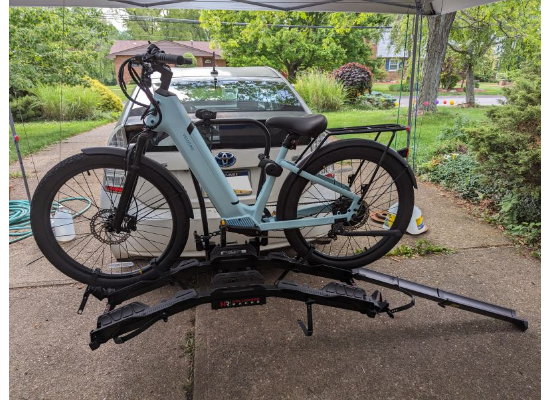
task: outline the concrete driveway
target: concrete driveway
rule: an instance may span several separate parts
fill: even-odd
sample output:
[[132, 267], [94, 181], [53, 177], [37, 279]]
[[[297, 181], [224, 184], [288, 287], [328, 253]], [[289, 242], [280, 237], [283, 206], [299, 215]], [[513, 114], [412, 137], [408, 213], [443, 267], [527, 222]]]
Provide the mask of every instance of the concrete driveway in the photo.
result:
[[[477, 220], [451, 196], [432, 185], [421, 183], [416, 196], [430, 230], [421, 237], [405, 237], [404, 242], [413, 243], [420, 238], [455, 249], [456, 253], [407, 259], [387, 257], [369, 266], [373, 269], [518, 310], [518, 315], [529, 320], [529, 330], [523, 333], [507, 323], [453, 309], [443, 309], [421, 298], [413, 309], [397, 315], [393, 321], [383, 315], [372, 320], [358, 314], [314, 306], [315, 334], [305, 338], [296, 321], [305, 317], [305, 305], [284, 300], [269, 300], [265, 306], [213, 312], [207, 305], [172, 317], [167, 324], [160, 322], [139, 337], [123, 345], [108, 344], [93, 353], [88, 348], [88, 335], [104, 305], [91, 298], [83, 315], [75, 314], [85, 286], [68, 279], [43, 259], [30, 263], [41, 255], [32, 238], [10, 246], [10, 397], [16, 399], [180, 399], [188, 398], [199, 399], [455, 399], [476, 398], [497, 399], [540, 398], [540, 262], [517, 249], [499, 230]], [[62, 145], [62, 159], [87, 146], [104, 144], [112, 126], [105, 126], [68, 140]], [[40, 177], [60, 158], [58, 145], [33, 156]], [[172, 296], [177, 288], [168, 287], [138, 299], [151, 305]], [[292, 278], [318, 288], [327, 283], [322, 279], [288, 275]], [[381, 290], [393, 306], [407, 300], [396, 292]], [[14, 198], [25, 198], [20, 180], [14, 180]], [[263, 271], [267, 281], [276, 277], [275, 271]], [[371, 285], [363, 285], [370, 292], [376, 288]], [[31, 176], [31, 191], [37, 182]], [[27, 159], [30, 176], [33, 168]]]
[[[193, 331], [194, 311], [175, 316], [171, 325], [152, 327], [152, 337], [140, 337], [123, 347], [111, 343], [99, 352], [91, 352], [88, 346], [89, 335], [105, 305], [91, 298], [82, 316], [76, 314], [85, 286], [76, 283], [62, 274], [43, 258], [32, 237], [23, 241], [10, 245], [10, 328], [10, 399], [123, 399], [184, 398], [189, 389], [188, 382], [190, 365], [186, 351], [187, 333]], [[36, 176], [41, 177], [60, 160], [77, 153], [84, 147], [104, 145], [115, 124], [109, 124], [64, 141], [61, 146], [54, 145], [24, 160], [32, 193], [38, 182]], [[173, 296], [177, 289], [172, 286], [143, 297], [138, 300], [152, 304]], [[25, 199], [25, 193], [21, 178], [9, 180], [13, 187], [12, 199]], [[19, 164], [10, 164], [10, 172], [19, 170]]]

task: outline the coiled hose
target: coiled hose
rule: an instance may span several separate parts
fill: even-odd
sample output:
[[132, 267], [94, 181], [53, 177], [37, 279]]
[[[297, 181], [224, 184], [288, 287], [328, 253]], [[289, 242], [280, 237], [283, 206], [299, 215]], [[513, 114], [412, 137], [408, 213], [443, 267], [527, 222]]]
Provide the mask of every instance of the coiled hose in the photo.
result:
[[[30, 204], [28, 200], [9, 200], [9, 235], [11, 240], [8, 242], [11, 244], [27, 238], [33, 235], [30, 223]], [[52, 211], [55, 212], [61, 203], [69, 201], [80, 200], [87, 202], [87, 205], [80, 211], [74, 214], [73, 215], [73, 219], [81, 215], [89, 209], [92, 203], [90, 199], [86, 197], [69, 197], [53, 203]], [[13, 239], [10, 237], [16, 237]]]

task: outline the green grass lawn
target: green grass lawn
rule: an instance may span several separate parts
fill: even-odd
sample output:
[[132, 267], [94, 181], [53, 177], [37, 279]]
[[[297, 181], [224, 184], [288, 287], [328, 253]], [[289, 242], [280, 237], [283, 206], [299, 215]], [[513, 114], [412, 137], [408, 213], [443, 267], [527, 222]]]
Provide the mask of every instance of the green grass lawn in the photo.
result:
[[[62, 140], [108, 123], [112, 121], [108, 119], [101, 119], [99, 120], [67, 121], [61, 123], [57, 121], [20, 123], [15, 123], [16, 131], [20, 139], [19, 145], [22, 156], [26, 156], [42, 149], [53, 143], [59, 142], [60, 136]], [[17, 155], [10, 133], [9, 138], [9, 162], [17, 161]]]
[[[440, 107], [436, 113], [430, 113], [418, 117], [416, 133], [417, 144], [416, 151], [416, 164], [421, 163], [428, 160], [435, 151], [439, 148], [442, 143], [439, 137], [442, 130], [447, 127], [453, 125], [458, 115], [465, 117], [469, 121], [475, 123], [485, 123], [488, 119], [486, 115], [488, 107], [466, 108], [462, 108]], [[368, 111], [364, 110], [348, 110], [336, 112], [328, 112], [324, 113], [328, 120], [330, 128], [380, 124], [387, 123], [397, 123], [397, 107], [396, 109]], [[406, 132], [402, 131], [397, 133], [396, 148], [401, 148], [406, 146]], [[406, 125], [407, 118], [407, 107], [402, 107], [400, 111], [400, 115], [399, 124]], [[386, 133], [380, 136], [379, 141], [388, 141], [390, 137], [390, 133]], [[363, 135], [353, 135], [353, 137], [363, 137], [369, 139], [374, 139], [374, 134], [365, 134]], [[414, 128], [411, 131], [411, 143], [413, 143], [414, 137]]]
[[[495, 83], [484, 83], [479, 83], [479, 87], [476, 91], [475, 95], [503, 95], [502, 87]], [[395, 96], [397, 99], [399, 96], [399, 91], [390, 91], [389, 89], [390, 83], [374, 83], [372, 91], [377, 91]], [[440, 92], [439, 95], [440, 97], [451, 96], [465, 96], [465, 92]], [[403, 92], [401, 97], [408, 97], [408, 92]]]
[[[126, 96], [124, 94], [118, 85], [114, 85], [110, 86], [105, 86], [109, 89], [121, 99], [121, 101], [126, 102], [127, 100]], [[127, 87], [127, 91], [130, 95], [132, 93], [135, 87], [135, 84], [128, 84]]]

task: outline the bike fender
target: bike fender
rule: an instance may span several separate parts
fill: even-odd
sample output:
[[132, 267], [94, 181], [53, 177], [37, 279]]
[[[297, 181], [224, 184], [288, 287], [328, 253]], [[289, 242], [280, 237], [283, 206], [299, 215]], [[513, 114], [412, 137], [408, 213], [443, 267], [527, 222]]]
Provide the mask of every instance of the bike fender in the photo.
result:
[[[190, 218], [194, 218], [193, 209], [189, 198], [184, 187], [181, 184], [163, 165], [149, 158], [144, 155], [141, 160], [142, 164], [152, 169], [158, 173], [169, 182], [176, 192], [180, 194], [184, 202], [186, 210]], [[91, 155], [103, 154], [104, 155], [111, 155], [126, 158], [127, 152], [125, 148], [115, 147], [92, 147], [88, 148], [85, 148], [81, 150], [84, 154]]]
[[[377, 149], [383, 152], [386, 148], [386, 145], [367, 139], [345, 139], [336, 141], [322, 147], [309, 155], [297, 165], [301, 168], [305, 168], [313, 155], [316, 157], [322, 156], [340, 148], [349, 147], [355, 147], [360, 144], [365, 144], [365, 140], [373, 148]], [[393, 149], [389, 147], [387, 155], [396, 159], [405, 167], [406, 167], [414, 187], [416, 189], [418, 188], [415, 176], [406, 159], [401, 156]]]

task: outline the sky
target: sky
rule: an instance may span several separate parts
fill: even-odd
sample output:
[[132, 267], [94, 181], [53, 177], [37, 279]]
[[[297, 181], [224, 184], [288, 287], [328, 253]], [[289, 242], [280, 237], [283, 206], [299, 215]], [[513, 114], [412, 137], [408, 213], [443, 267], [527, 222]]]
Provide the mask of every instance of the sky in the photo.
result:
[[106, 20], [117, 28], [117, 30], [122, 31], [126, 30], [125, 29], [123, 23], [121, 19], [116, 16], [120, 14], [127, 15], [126, 11], [123, 9], [118, 9], [102, 8], [102, 10], [103, 14], [107, 17]]

